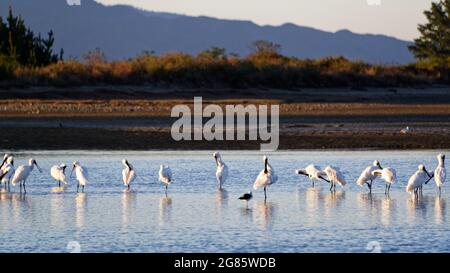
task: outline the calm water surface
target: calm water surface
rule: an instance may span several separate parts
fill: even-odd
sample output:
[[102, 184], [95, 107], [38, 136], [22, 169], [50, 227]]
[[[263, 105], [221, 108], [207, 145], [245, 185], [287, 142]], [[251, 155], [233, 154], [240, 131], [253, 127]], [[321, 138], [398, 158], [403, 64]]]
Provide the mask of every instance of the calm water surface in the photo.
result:
[[[15, 166], [23, 164], [30, 157], [34, 157], [43, 169], [43, 173], [34, 170], [27, 182], [28, 195], [20, 195], [17, 187], [12, 193], [0, 192], [0, 252], [68, 252], [75, 243], [81, 252], [369, 252], [372, 245], [383, 252], [450, 252], [449, 212], [447, 206], [449, 189], [445, 184], [441, 198], [436, 195], [434, 182], [425, 186], [423, 197], [417, 201], [404, 191], [409, 176], [416, 171], [418, 164], [424, 163], [429, 171], [437, 166], [436, 153], [450, 151], [288, 151], [269, 154], [269, 160], [279, 176], [279, 181], [268, 189], [268, 199], [265, 204], [263, 190], [256, 191], [248, 208], [236, 197], [251, 189], [252, 183], [263, 167], [262, 153], [245, 151], [221, 153], [231, 173], [223, 191], [218, 191], [215, 178], [215, 163], [211, 152], [92, 152], [66, 151], [42, 152], [16, 152]], [[339, 166], [350, 184], [331, 194], [326, 183], [319, 183], [313, 188], [308, 180], [295, 174], [294, 170], [311, 163], [324, 167], [328, 164]], [[381, 160], [382, 165], [396, 168], [399, 182], [393, 186], [389, 197], [384, 195], [384, 182], [376, 180], [372, 196], [355, 184], [360, 172], [375, 159]], [[60, 190], [49, 174], [50, 166], [63, 162], [69, 164], [76, 159], [89, 169], [90, 181], [84, 193], [76, 193], [76, 184], [73, 178], [66, 189]], [[127, 158], [136, 168], [138, 176], [129, 192], [125, 191], [121, 181], [122, 158]], [[166, 198], [163, 186], [156, 180], [160, 162], [170, 165], [175, 178]]]

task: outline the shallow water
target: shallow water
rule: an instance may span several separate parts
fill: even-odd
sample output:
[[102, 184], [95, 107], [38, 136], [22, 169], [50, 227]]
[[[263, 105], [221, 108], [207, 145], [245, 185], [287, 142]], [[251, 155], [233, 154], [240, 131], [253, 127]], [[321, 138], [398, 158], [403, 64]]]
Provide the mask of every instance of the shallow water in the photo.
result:
[[[404, 191], [409, 176], [416, 171], [418, 164], [424, 163], [430, 171], [436, 167], [436, 151], [288, 151], [269, 154], [269, 160], [279, 177], [279, 181], [268, 189], [268, 199], [265, 204], [263, 190], [254, 191], [254, 197], [248, 207], [236, 197], [251, 189], [254, 178], [264, 166], [259, 152], [223, 152], [222, 157], [229, 167], [230, 175], [223, 191], [218, 191], [215, 179], [215, 163], [211, 152], [115, 152], [43, 151], [39, 152], [16, 152], [15, 165], [24, 164], [27, 158], [34, 157], [43, 169], [43, 173], [34, 170], [27, 182], [27, 195], [20, 195], [17, 187], [12, 193], [0, 192], [0, 252], [66, 252], [71, 251], [92, 252], [367, 252], [371, 251], [394, 252], [450, 252], [449, 212], [447, 206], [449, 195], [445, 184], [441, 198], [436, 195], [434, 182], [425, 186], [422, 199], [416, 200]], [[313, 163], [323, 167], [328, 164], [340, 167], [349, 183], [344, 189], [340, 188], [333, 195], [326, 184], [319, 183], [313, 188], [308, 180], [295, 174], [294, 169]], [[375, 159], [380, 159], [382, 166], [393, 166], [397, 171], [399, 183], [392, 185], [390, 197], [384, 196], [384, 182], [376, 180], [372, 196], [367, 194], [367, 189], [358, 187], [355, 182], [362, 170]], [[61, 162], [70, 163], [77, 160], [89, 169], [90, 181], [83, 193], [77, 193], [74, 178], [62, 192], [48, 174], [50, 167]], [[134, 166], [139, 174], [130, 192], [125, 191], [121, 181], [121, 159], [126, 157]], [[160, 162], [170, 164], [175, 179], [166, 198], [163, 186], [156, 180]]]

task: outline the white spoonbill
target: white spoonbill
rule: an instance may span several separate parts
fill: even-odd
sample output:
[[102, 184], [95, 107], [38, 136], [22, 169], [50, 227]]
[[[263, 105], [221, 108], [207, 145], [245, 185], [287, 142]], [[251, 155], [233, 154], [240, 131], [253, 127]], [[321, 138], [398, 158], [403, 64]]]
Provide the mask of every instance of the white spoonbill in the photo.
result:
[[129, 163], [127, 159], [123, 159], [122, 162], [125, 167], [122, 172], [123, 182], [125, 186], [129, 189], [130, 189], [130, 184], [135, 180], [136, 176], [136, 174], [133, 166]]
[[390, 167], [385, 167], [385, 168], [378, 170], [376, 170], [372, 171], [372, 175], [381, 177], [385, 182], [386, 184], [385, 190], [385, 194], [389, 194], [390, 188], [392, 184], [396, 182], [397, 178], [395, 169], [394, 169]]
[[28, 165], [22, 165], [17, 168], [11, 181], [12, 184], [15, 188], [15, 186], [18, 182], [20, 187], [20, 192], [22, 192], [22, 187], [23, 185], [24, 193], [26, 193], [26, 189], [25, 184], [28, 177], [33, 170], [35, 165], [39, 171], [40, 172], [42, 172], [36, 161], [32, 157], [29, 161]]
[[434, 172], [434, 179], [439, 191], [439, 196], [441, 193], [441, 187], [445, 181], [446, 179], [445, 159], [445, 155], [443, 154], [439, 154], [437, 157], [438, 161], [438, 165]]
[[372, 165], [373, 166], [369, 166], [366, 168], [364, 170], [361, 174], [357, 181], [357, 184], [362, 187], [366, 184], [368, 185], [369, 191], [371, 194], [372, 190], [372, 186], [373, 180], [375, 180], [377, 176], [373, 174], [373, 171], [382, 169], [380, 162], [377, 160], [375, 160]]
[[431, 176], [427, 171], [424, 165], [422, 164], [418, 166], [418, 169], [410, 178], [407, 185], [406, 190], [408, 193], [412, 194], [413, 190], [416, 195], [417, 195], [419, 188], [426, 182], [431, 178]]
[[65, 172], [67, 166], [64, 163], [58, 166], [59, 165], [56, 165], [51, 167], [50, 172], [51, 176], [58, 182], [58, 186], [61, 187], [61, 182], [65, 184], [67, 184]]
[[159, 180], [163, 183], [165, 184], [165, 192], [167, 196], [167, 193], [168, 185], [171, 184], [172, 180], [172, 174], [171, 170], [169, 166], [165, 166], [162, 164], [160, 165], [159, 176]]
[[336, 184], [338, 184], [342, 186], [343, 188], [346, 184], [346, 182], [344, 177], [339, 168], [330, 166], [327, 166], [324, 170], [327, 175], [328, 179], [329, 180], [331, 185], [330, 190], [331, 191], [332, 191], [334, 187], [334, 192], [336, 189]]
[[310, 165], [309, 165], [304, 169], [300, 169], [296, 170], [296, 173], [300, 175], [304, 175], [310, 177], [308, 178], [312, 181], [312, 185], [314, 188], [314, 183], [320, 179], [329, 183], [331, 182], [323, 177], [327, 175], [326, 174], [325, 172], [320, 170], [320, 168], [312, 164]]
[[0, 165], [0, 175], [1, 177], [4, 173], [4, 165], [5, 165], [8, 158], [9, 157], [11, 156], [9, 154], [5, 154], [2, 161]]
[[70, 178], [75, 170], [75, 172], [76, 178], [78, 182], [77, 187], [77, 192], [79, 191], [79, 187], [82, 186], [82, 192], [84, 192], [85, 185], [89, 182], [88, 181], [89, 177], [87, 168], [80, 166], [82, 165], [78, 162], [76, 160], [73, 164], [72, 170], [70, 176]]
[[9, 192], [10, 188], [10, 181], [11, 179], [14, 175], [15, 171], [14, 164], [14, 160], [13, 156], [8, 156], [5, 163], [3, 165], [1, 169], [0, 179], [1, 183], [4, 183], [5, 189], [7, 188]]
[[264, 188], [265, 201], [267, 198], [266, 189], [268, 186], [273, 184], [277, 182], [278, 178], [278, 177], [275, 173], [273, 168], [272, 167], [268, 162], [268, 160], [267, 156], [263, 157], [264, 164], [264, 168], [259, 174], [255, 181], [253, 187], [255, 191], [259, 188]]
[[215, 159], [217, 168], [216, 171], [216, 175], [217, 181], [219, 185], [219, 189], [222, 189], [222, 187], [226, 180], [228, 176], [228, 168], [226, 164], [223, 161], [219, 152], [215, 152], [213, 155]]

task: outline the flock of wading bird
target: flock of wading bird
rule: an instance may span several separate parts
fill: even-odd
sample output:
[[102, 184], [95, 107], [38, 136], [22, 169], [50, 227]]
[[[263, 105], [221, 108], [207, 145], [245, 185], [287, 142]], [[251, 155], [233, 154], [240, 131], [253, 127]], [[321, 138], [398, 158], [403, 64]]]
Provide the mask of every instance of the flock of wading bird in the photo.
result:
[[[14, 157], [9, 154], [5, 154], [0, 167], [0, 181], [4, 186], [5, 190], [10, 191], [10, 184], [14, 187], [19, 183], [20, 193], [26, 193], [26, 181], [33, 170], [35, 165], [40, 172], [43, 172], [34, 158], [29, 159], [28, 165], [22, 165], [16, 168], [14, 166]], [[441, 192], [441, 187], [446, 180], [445, 155], [437, 155], [438, 164], [434, 172], [429, 173], [423, 164], [419, 165], [417, 170], [410, 178], [406, 187], [406, 192], [413, 194], [417, 197], [421, 195], [423, 185], [434, 179], [440, 196]], [[343, 188], [347, 183], [344, 176], [338, 167], [328, 166], [323, 170], [316, 165], [310, 164], [306, 168], [296, 170], [296, 174], [307, 176], [312, 182], [312, 186], [317, 181], [321, 180], [330, 184], [330, 191], [336, 191], [336, 185], [338, 184]], [[395, 169], [390, 167], [382, 167], [379, 161], [375, 160], [372, 165], [363, 170], [356, 183], [363, 188], [366, 184], [371, 194], [373, 182], [379, 177], [385, 181], [385, 194], [389, 194], [391, 185], [396, 182], [397, 178]], [[254, 191], [263, 187], [265, 200], [267, 199], [267, 187], [277, 182], [278, 177], [275, 173], [274, 168], [269, 164], [267, 155], [263, 157], [264, 167], [259, 174], [253, 184]], [[81, 187], [82, 193], [89, 179], [87, 167], [82, 166], [79, 162], [75, 161], [72, 165], [72, 170], [68, 178], [70, 178], [74, 172], [77, 182], [77, 193]], [[215, 152], [213, 156], [216, 163], [216, 177], [220, 190], [228, 177], [228, 167], [223, 160], [219, 152]], [[125, 167], [122, 172], [124, 186], [130, 189], [130, 185], [136, 179], [136, 172], [132, 164], [127, 160], [123, 158], [122, 163]], [[67, 186], [67, 178], [65, 172], [67, 166], [64, 164], [52, 166], [50, 170], [50, 174], [56, 181], [61, 188], [61, 183]], [[172, 172], [169, 166], [161, 164], [159, 171], [159, 180], [164, 184], [166, 196], [168, 187], [172, 182]], [[252, 199], [253, 195], [251, 191], [239, 197], [240, 200], [248, 201]]]

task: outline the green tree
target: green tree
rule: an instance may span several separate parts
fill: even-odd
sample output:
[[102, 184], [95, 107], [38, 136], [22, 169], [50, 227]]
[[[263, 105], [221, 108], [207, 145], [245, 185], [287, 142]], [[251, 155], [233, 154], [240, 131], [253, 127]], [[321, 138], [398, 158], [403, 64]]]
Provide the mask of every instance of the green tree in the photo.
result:
[[54, 35], [52, 31], [49, 32], [46, 39], [42, 38], [39, 33], [37, 37], [30, 28], [27, 28], [23, 19], [19, 17], [14, 16], [11, 8], [5, 22], [3, 22], [3, 18], [0, 17], [0, 55], [10, 58], [20, 64], [32, 66], [41, 66], [58, 61], [58, 55], [53, 53]]
[[440, 0], [442, 1], [432, 3], [431, 9], [423, 12], [426, 17], [428, 22], [424, 24], [419, 24], [418, 29], [421, 35], [419, 38], [414, 40], [414, 44], [408, 48], [414, 54], [417, 59], [439, 73], [440, 77], [448, 80], [450, 67], [450, 0]]

